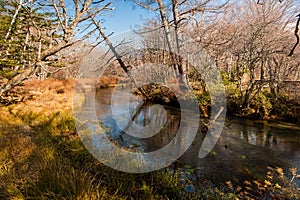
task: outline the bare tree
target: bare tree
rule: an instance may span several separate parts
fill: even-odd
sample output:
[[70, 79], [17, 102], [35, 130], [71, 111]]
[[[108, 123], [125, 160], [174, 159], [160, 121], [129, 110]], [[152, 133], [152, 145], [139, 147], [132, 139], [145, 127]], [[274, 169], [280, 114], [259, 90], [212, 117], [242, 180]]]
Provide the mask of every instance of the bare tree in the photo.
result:
[[[291, 48], [292, 32], [293, 25], [292, 20], [296, 12], [294, 3], [290, 1], [284, 1], [280, 3], [276, 1], [267, 1], [263, 4], [259, 4], [255, 1], [248, 0], [232, 6], [222, 15], [213, 22], [207, 25], [198, 26], [191, 34], [198, 35], [198, 40], [210, 53], [214, 57], [219, 69], [225, 71], [231, 81], [236, 84], [242, 98], [242, 105], [245, 109], [249, 106], [259, 92], [264, 88], [270, 88], [271, 93], [276, 94], [276, 88], [282, 80], [288, 78], [283, 74], [286, 70], [291, 71], [298, 70], [296, 58], [288, 57], [287, 56]], [[289, 74], [289, 79], [294, 79], [290, 76], [297, 76], [297, 73]]]
[[[21, 8], [23, 8], [23, 12], [27, 12], [29, 17], [29, 22], [27, 31], [31, 41], [27, 41], [27, 45], [35, 47], [36, 51], [35, 57], [28, 63], [26, 65], [22, 71], [18, 71], [19, 74], [10, 80], [1, 84], [0, 87], [0, 96], [20, 84], [25, 80], [38, 73], [46, 74], [55, 72], [57, 69], [53, 71], [49, 70], [49, 67], [58, 60], [59, 52], [63, 50], [87, 39], [97, 30], [95, 29], [91, 29], [88, 21], [98, 17], [100, 13], [109, 10], [110, 2], [107, 3], [103, 0], [99, 1], [87, 0], [75, 0], [71, 1], [61, 0], [34, 0], [25, 2], [21, 0], [18, 4], [15, 14], [12, 19], [11, 24], [14, 24], [17, 18]], [[32, 11], [38, 7], [53, 16], [48, 19], [53, 24], [46, 26], [42, 26], [38, 20], [38, 13]], [[12, 29], [9, 29], [6, 36], [9, 41], [10, 37]], [[26, 4], [30, 2], [30, 7]]]
[[[295, 50], [299, 43], [299, 33], [298, 35], [299, 27], [300, 19], [300, 15], [299, 13], [296, 17], [298, 18], [295, 26], [295, 32], [294, 34], [296, 38], [296, 42], [292, 48], [289, 54], [288, 55], [288, 56], [292, 56]], [[257, 2], [257, 4], [264, 5], [264, 2], [262, 2], [259, 0]], [[278, 0], [278, 2], [282, 3], [284, 1], [282, 0]]]
[[219, 11], [227, 5], [227, 1], [221, 3], [217, 3], [212, 0], [200, 1], [196, 0], [190, 1], [185, 1], [175, 0], [163, 2], [162, 0], [150, 1], [144, 1], [133, 0], [136, 4], [146, 9], [158, 12], [160, 24], [155, 29], [155, 26], [152, 31], [154, 31], [161, 26], [163, 29], [168, 50], [173, 61], [173, 67], [180, 82], [183, 87], [189, 87], [188, 80], [188, 64], [182, 61], [180, 54], [182, 50], [181, 38], [187, 26], [188, 28], [192, 24], [199, 19], [199, 13], [210, 12], [214, 12]]

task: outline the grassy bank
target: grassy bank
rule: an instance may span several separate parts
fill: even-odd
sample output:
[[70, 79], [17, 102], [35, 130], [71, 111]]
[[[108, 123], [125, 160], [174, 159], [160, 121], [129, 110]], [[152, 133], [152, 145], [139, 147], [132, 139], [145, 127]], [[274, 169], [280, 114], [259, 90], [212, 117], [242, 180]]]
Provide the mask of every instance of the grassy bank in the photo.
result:
[[227, 199], [226, 195], [214, 191], [213, 188], [192, 193], [185, 192], [184, 187], [179, 185], [176, 176], [172, 176], [165, 170], [144, 174], [131, 174], [119, 172], [105, 166], [92, 157], [82, 144], [75, 131], [72, 113], [68, 110], [61, 110], [45, 111], [40, 108], [36, 110], [30, 106], [12, 105], [10, 106], [1, 108], [0, 143], [0, 157], [1, 161], [0, 170], [0, 198], [3, 199], [134, 199], [194, 199], [208, 199], [206, 198], [218, 199], [222, 198]]
[[235, 199], [238, 197], [260, 197], [261, 195], [268, 196], [270, 191], [277, 193], [278, 197], [296, 197], [296, 191], [287, 187], [282, 189], [277, 182], [266, 182], [269, 186], [263, 183], [251, 184], [253, 194], [247, 193], [237, 186], [233, 186], [228, 183], [228, 187], [217, 188], [205, 183], [194, 183], [196, 190], [192, 192], [186, 192], [186, 185], [180, 184], [179, 176], [179, 170], [172, 173], [166, 169], [146, 174], [131, 174], [119, 172], [105, 166], [100, 163], [89, 154], [74, 131], [74, 125], [71, 113], [67, 111], [60, 112], [56, 112], [46, 115], [41, 113], [27, 112], [29, 111], [15, 113], [14, 108], [8, 107], [0, 111], [6, 114], [1, 116], [0, 142], [0, 157], [1, 161], [0, 172], [0, 198], [3, 199]]
[[60, 81], [48, 80], [44, 82], [35, 81], [27, 83], [24, 90], [27, 94], [26, 98], [23, 102], [18, 104], [0, 107], [1, 112], [0, 123], [0, 199], [170, 199], [174, 198], [187, 199], [207, 199], [208, 197], [213, 199], [228, 198], [224, 195], [214, 191], [214, 189], [203, 190], [199, 189], [197, 193], [189, 193], [185, 191], [183, 186], [179, 186], [177, 176], [170, 176], [169, 172], [165, 170], [144, 174], [131, 174], [119, 172], [105, 166], [92, 157], [82, 144], [76, 132], [71, 109], [72, 93], [73, 81]]
[[[233, 185], [229, 182], [221, 187], [214, 187], [209, 181], [199, 181], [182, 184], [179, 179], [181, 170], [169, 168], [154, 172], [142, 174], [130, 174], [116, 171], [98, 162], [83, 146], [76, 132], [71, 109], [73, 81], [60, 81], [48, 80], [44, 82], [29, 82], [24, 89], [29, 95], [23, 102], [13, 105], [0, 107], [0, 199], [227, 199], [243, 199], [267, 197], [295, 199], [299, 198], [298, 194], [294, 188], [290, 187], [287, 181], [277, 180], [278, 173], [274, 171], [265, 182], [250, 183], [249, 190]], [[192, 190], [186, 186], [193, 186]]]

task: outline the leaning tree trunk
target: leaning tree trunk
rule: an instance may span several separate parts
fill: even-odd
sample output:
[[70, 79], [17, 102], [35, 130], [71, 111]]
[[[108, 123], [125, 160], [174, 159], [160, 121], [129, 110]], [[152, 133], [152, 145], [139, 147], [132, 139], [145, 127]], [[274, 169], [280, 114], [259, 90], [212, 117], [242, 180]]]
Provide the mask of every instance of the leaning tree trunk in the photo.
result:
[[138, 85], [131, 73], [128, 69], [121, 57], [119, 53], [118, 53], [116, 49], [112, 44], [105, 33], [104, 32], [99, 24], [95, 19], [96, 18], [92, 17], [91, 18], [94, 24], [97, 28], [100, 34], [103, 38], [106, 43], [109, 47], [111, 51], [112, 51], [118, 62], [120, 66], [128, 76], [136, 88], [140, 91], [143, 96], [147, 99], [149, 98], [144, 89], [138, 86]]
[[26, 80], [30, 78], [35, 72], [36, 71], [35, 64], [25, 69], [25, 71], [20, 74], [17, 75], [8, 82], [2, 83], [0, 86], [0, 98], [7, 92], [24, 82]]

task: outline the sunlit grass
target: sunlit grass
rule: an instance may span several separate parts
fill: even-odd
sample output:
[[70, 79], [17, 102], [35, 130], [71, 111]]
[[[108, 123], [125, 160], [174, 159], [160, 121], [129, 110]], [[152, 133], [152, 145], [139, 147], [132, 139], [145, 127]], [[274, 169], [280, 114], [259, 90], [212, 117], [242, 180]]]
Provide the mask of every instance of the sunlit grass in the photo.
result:
[[73, 117], [70, 110], [54, 110], [50, 111], [27, 106], [13, 106], [0, 108], [1, 112], [0, 121], [0, 199], [95, 199], [236, 199], [239, 195], [235, 190], [231, 190], [226, 187], [213, 187], [202, 182], [194, 183], [196, 190], [192, 192], [187, 192], [184, 186], [179, 183], [179, 175], [177, 170], [163, 169], [155, 172], [142, 174], [130, 174], [117, 171], [105, 166], [92, 157], [90, 153], [85, 149], [76, 133]]
[[[233, 186], [231, 182], [229, 181], [226, 183], [232, 191], [232, 194], [235, 194], [238, 198], [243, 199], [295, 199], [295, 200], [300, 198], [300, 195], [296, 188], [291, 184], [293, 180], [289, 180], [285, 175], [283, 169], [278, 167], [276, 168], [268, 167], [267, 173], [262, 181], [258, 180], [253, 180], [251, 181], [245, 179], [243, 187], [237, 186]], [[291, 168], [294, 177], [297, 177], [296, 168]]]
[[[144, 174], [131, 174], [119, 172], [111, 169], [101, 164], [90, 155], [84, 147], [75, 132], [75, 128], [72, 113], [67, 111], [55, 112], [46, 115], [38, 112], [22, 110], [16, 110], [12, 107], [1, 108], [3, 115], [0, 116], [1, 123], [0, 136], [0, 198], [3, 199], [137, 199], [171, 199], [186, 195], [183, 189], [177, 186], [177, 178], [168, 174], [165, 170]], [[198, 194], [188, 194], [189, 199]]]

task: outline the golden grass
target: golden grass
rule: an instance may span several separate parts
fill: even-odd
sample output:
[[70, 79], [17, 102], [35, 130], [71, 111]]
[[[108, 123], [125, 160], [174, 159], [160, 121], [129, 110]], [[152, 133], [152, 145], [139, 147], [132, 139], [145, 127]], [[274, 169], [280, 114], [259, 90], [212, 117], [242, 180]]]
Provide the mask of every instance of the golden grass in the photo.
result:
[[151, 199], [168, 199], [173, 196], [176, 197], [180, 195], [179, 189], [176, 185], [176, 180], [168, 176], [163, 170], [158, 172], [146, 174], [129, 174], [116, 171], [105, 166], [92, 157], [82, 144], [76, 133], [75, 127], [71, 110], [73, 81], [64, 81], [48, 80], [46, 81], [33, 81], [26, 83], [24, 90], [31, 96], [24, 101], [15, 105], [0, 107], [0, 199], [132, 199], [136, 198]]
[[47, 80], [45, 81], [34, 81], [26, 83], [24, 89], [31, 97], [21, 103], [0, 108], [0, 199], [76, 199], [80, 200], [91, 199], [227, 199], [235, 199], [239, 196], [234, 189], [215, 188], [199, 183], [196, 192], [188, 194], [179, 183], [177, 170], [172, 175], [165, 169], [147, 174], [130, 174], [116, 171], [99, 163], [83, 146], [76, 132], [71, 110], [72, 100], [72, 90], [75, 81], [67, 81]]

